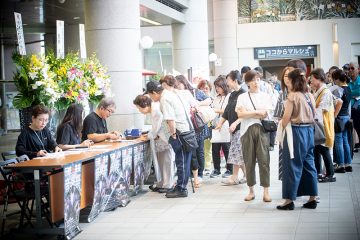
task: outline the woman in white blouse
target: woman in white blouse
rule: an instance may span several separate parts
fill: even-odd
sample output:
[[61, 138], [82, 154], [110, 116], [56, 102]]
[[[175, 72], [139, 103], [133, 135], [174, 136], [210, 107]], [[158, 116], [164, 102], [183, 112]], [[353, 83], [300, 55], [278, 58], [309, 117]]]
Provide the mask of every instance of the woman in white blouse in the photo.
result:
[[147, 136], [152, 142], [154, 140], [155, 145], [155, 149], [158, 166], [160, 171], [157, 173], [161, 176], [157, 176], [158, 181], [155, 186], [151, 185], [149, 188], [154, 192], [165, 193], [173, 186], [174, 182], [174, 166], [175, 156], [171, 146], [168, 142], [164, 132], [165, 126], [162, 113], [160, 109], [160, 104], [157, 102], [153, 102], [149, 97], [142, 95], [138, 95], [133, 102], [140, 112], [144, 114], [151, 114], [152, 127]]
[[251, 70], [245, 74], [245, 81], [249, 88], [249, 92], [244, 94], [240, 95], [237, 102], [236, 109], [239, 118], [242, 118], [240, 132], [243, 155], [245, 163], [246, 171], [247, 184], [249, 188], [249, 192], [244, 201], [250, 201], [255, 199], [254, 185], [256, 184], [256, 179], [255, 168], [256, 162], [258, 162], [260, 179], [260, 185], [264, 187], [263, 200], [265, 202], [271, 202], [272, 200], [269, 194], [268, 189], [270, 185], [270, 173], [269, 134], [264, 131], [264, 130], [260, 120], [268, 117], [268, 113], [271, 109], [271, 97], [266, 93], [260, 91], [260, 78], [257, 72], [253, 70]]
[[[212, 179], [221, 175], [221, 166], [220, 168], [221, 158], [220, 153], [222, 149], [227, 163], [228, 159], [230, 144], [230, 139], [229, 124], [227, 120], [222, 126], [223, 127], [219, 130], [221, 139], [215, 139], [215, 135], [212, 141], [212, 156], [214, 167], [214, 169], [210, 176]], [[230, 90], [226, 82], [226, 75], [220, 75], [214, 82], [215, 90], [217, 95], [214, 99], [211, 105], [214, 110], [218, 115], [213, 121], [213, 126], [217, 126], [226, 107], [228, 103], [230, 94]], [[226, 172], [231, 175], [233, 169], [231, 164], [226, 164]]]

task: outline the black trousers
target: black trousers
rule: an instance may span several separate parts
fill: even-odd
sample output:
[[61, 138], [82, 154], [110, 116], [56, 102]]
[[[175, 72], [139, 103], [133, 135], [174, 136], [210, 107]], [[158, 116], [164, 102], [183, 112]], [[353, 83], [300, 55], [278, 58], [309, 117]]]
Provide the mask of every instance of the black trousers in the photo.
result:
[[[216, 170], [220, 171], [221, 167], [220, 168], [221, 159], [220, 152], [221, 148], [223, 150], [226, 161], [227, 162], [229, 153], [230, 143], [212, 143], [212, 155], [214, 167]], [[233, 165], [231, 164], [226, 164], [226, 169], [232, 172]]]
[[321, 174], [321, 155], [324, 162], [325, 167], [326, 171], [326, 176], [333, 176], [334, 174], [334, 170], [331, 157], [329, 148], [326, 147], [321, 145], [316, 145], [314, 149], [314, 155], [315, 167], [317, 171], [318, 174]]

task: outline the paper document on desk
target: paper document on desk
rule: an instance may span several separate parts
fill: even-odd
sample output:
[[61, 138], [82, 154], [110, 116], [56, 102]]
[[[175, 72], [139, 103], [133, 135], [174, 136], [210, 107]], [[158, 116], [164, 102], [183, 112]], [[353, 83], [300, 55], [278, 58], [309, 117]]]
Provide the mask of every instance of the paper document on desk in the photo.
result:
[[124, 139], [120, 139], [118, 140], [106, 140], [106, 142], [136, 142], [136, 140], [128, 140]]

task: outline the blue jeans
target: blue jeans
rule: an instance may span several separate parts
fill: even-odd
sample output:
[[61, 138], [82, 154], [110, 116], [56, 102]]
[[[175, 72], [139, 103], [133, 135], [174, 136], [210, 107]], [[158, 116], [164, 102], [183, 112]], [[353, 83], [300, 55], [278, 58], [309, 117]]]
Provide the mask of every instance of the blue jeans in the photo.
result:
[[201, 133], [197, 133], [196, 138], [197, 138], [198, 148], [194, 150], [193, 149], [192, 155], [191, 166], [192, 170], [198, 170], [198, 175], [199, 177], [203, 177], [204, 165], [205, 165], [204, 146], [204, 138], [201, 131]]
[[190, 164], [191, 160], [192, 152], [187, 152], [182, 145], [181, 141], [180, 141], [178, 135], [176, 139], [175, 139], [171, 137], [169, 139], [169, 143], [172, 147], [175, 153], [175, 162], [177, 170], [177, 177], [178, 175], [177, 183], [177, 187], [183, 190], [187, 188], [188, 181], [190, 176]]
[[[351, 156], [350, 145], [348, 141], [348, 130], [345, 126], [345, 130], [339, 133], [335, 133], [335, 144], [336, 160], [337, 164], [341, 166], [345, 164], [351, 164], [352, 160]], [[339, 119], [345, 124], [350, 120], [350, 116], [338, 116], [337, 118]]]

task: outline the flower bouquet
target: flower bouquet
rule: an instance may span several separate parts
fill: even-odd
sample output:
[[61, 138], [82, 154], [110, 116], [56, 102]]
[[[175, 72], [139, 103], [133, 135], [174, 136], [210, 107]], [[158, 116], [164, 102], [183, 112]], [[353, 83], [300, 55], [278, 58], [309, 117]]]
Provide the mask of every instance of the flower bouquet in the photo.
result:
[[17, 69], [17, 71], [14, 76], [14, 81], [19, 93], [15, 97], [13, 101], [14, 106], [19, 109], [23, 109], [34, 105], [41, 104], [53, 108], [63, 93], [63, 91], [56, 81], [56, 74], [48, 63], [48, 58], [42, 55], [39, 56], [34, 54], [30, 56], [22, 56], [17, 53], [13, 54], [13, 59]]

